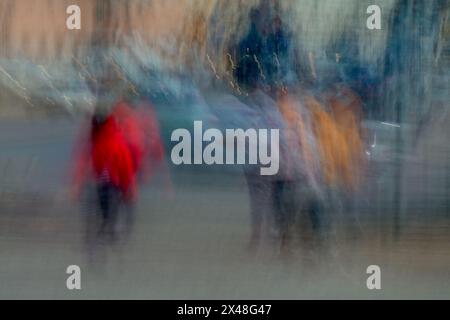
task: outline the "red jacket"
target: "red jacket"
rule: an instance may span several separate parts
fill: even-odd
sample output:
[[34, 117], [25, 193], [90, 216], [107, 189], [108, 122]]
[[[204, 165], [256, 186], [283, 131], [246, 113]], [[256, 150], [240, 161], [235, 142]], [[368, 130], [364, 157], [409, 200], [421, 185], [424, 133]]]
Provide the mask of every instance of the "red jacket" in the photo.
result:
[[119, 102], [114, 108], [113, 115], [116, 118], [128, 144], [132, 155], [135, 172], [141, 174], [141, 177], [147, 180], [151, 177], [156, 168], [162, 160], [164, 155], [164, 148], [160, 133], [157, 117], [151, 105], [147, 103], [134, 110], [126, 102]]
[[136, 172], [131, 151], [119, 125], [114, 117], [111, 115], [101, 124], [93, 125], [90, 134], [89, 143], [84, 145], [83, 151], [81, 150], [75, 173], [75, 184], [82, 185], [85, 179], [92, 175], [96, 181], [106, 180], [121, 190], [126, 200], [130, 200], [135, 197], [136, 189]]
[[133, 200], [137, 192], [137, 181], [138, 175], [146, 181], [150, 178], [163, 158], [164, 148], [159, 130], [158, 120], [151, 105], [147, 104], [136, 110], [132, 109], [126, 102], [119, 102], [114, 106], [113, 111], [102, 124], [90, 123], [90, 130], [84, 127], [83, 133], [89, 132], [89, 136], [84, 135], [79, 137], [76, 168], [74, 180], [77, 194], [85, 180], [92, 177], [98, 182], [107, 177], [111, 183], [119, 188], [123, 193], [126, 200]]

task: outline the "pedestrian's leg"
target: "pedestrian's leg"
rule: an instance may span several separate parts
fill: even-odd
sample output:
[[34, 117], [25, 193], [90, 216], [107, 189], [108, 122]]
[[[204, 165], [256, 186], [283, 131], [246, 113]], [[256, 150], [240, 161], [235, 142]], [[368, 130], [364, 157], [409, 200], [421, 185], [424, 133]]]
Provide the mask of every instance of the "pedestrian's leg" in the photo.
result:
[[312, 228], [314, 233], [320, 233], [321, 224], [320, 221], [320, 204], [317, 198], [313, 196], [313, 198], [309, 201], [308, 210], [310, 217]]
[[101, 216], [101, 223], [99, 231], [101, 233], [105, 232], [108, 225], [109, 218], [110, 204], [110, 192], [108, 184], [103, 183], [98, 185], [97, 190], [98, 202], [100, 210]]
[[109, 201], [110, 199], [109, 208], [109, 218], [108, 216], [109, 222], [109, 231], [111, 238], [111, 240], [115, 240], [116, 236], [117, 236], [118, 218], [119, 211], [121, 202], [122, 202], [122, 197], [121, 192], [117, 187], [110, 185], [109, 188], [109, 195], [110, 193]]
[[272, 182], [272, 187], [270, 191], [271, 193], [272, 207], [272, 211], [274, 219], [278, 232], [281, 234], [282, 228], [283, 228], [282, 205], [282, 200], [281, 202], [282, 194], [282, 190], [283, 186], [281, 182], [282, 181], [277, 180]]
[[98, 194], [99, 204], [102, 216], [102, 221], [100, 229], [100, 233], [106, 232], [113, 236], [114, 235], [117, 221], [117, 215], [119, 207], [120, 201], [120, 191], [114, 186], [108, 183], [105, 183], [98, 186]]
[[281, 180], [277, 180], [273, 182], [272, 196], [273, 202], [273, 207], [274, 217], [278, 227], [281, 244], [281, 248], [287, 248], [289, 240], [289, 223], [287, 215], [283, 205], [283, 200], [285, 185], [285, 181]]

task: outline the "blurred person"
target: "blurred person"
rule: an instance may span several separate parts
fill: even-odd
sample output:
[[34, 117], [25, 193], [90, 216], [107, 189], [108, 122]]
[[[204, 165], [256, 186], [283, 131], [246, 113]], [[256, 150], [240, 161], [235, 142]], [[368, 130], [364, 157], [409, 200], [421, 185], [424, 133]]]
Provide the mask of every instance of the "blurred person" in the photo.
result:
[[133, 169], [139, 182], [148, 182], [162, 161], [164, 156], [164, 147], [160, 133], [159, 121], [158, 120], [152, 104], [146, 101], [141, 101], [135, 104], [130, 97], [129, 91], [121, 100], [114, 105], [112, 114], [116, 119], [125, 138], [129, 147], [133, 161]]
[[249, 106], [254, 114], [252, 125], [256, 128], [275, 129], [279, 129], [279, 170], [277, 174], [270, 176], [261, 176], [258, 166], [249, 166], [244, 169], [249, 190], [251, 208], [252, 226], [252, 232], [250, 244], [251, 249], [258, 247], [261, 239], [261, 233], [264, 221], [269, 232], [274, 232], [280, 244], [280, 249], [283, 251], [288, 248], [289, 238], [289, 229], [293, 221], [292, 211], [288, 210], [285, 204], [286, 192], [291, 181], [292, 176], [290, 171], [292, 162], [291, 153], [286, 143], [286, 126], [276, 103], [264, 90], [264, 86], [259, 76], [251, 77], [241, 84], [249, 92], [247, 96], [243, 98], [243, 102]]
[[[328, 247], [330, 238], [335, 232], [332, 226], [332, 215], [336, 209], [350, 213], [354, 213], [351, 204], [351, 196], [355, 195], [361, 182], [362, 171], [364, 164], [363, 132], [361, 128], [362, 115], [361, 102], [357, 95], [346, 86], [332, 86], [336, 89], [319, 94], [319, 99], [299, 86], [291, 85], [276, 88], [276, 102], [284, 122], [283, 146], [284, 154], [284, 172], [276, 180], [274, 186], [275, 213], [283, 217], [288, 222], [284, 229], [286, 239], [290, 239], [291, 227], [297, 218], [302, 218], [299, 213], [307, 214], [313, 233], [313, 239], [314, 248], [318, 249]], [[353, 216], [353, 225], [360, 222]], [[338, 205], [337, 209], [332, 207], [333, 203]], [[302, 222], [301, 230], [306, 231]], [[289, 241], [285, 241], [285, 245], [289, 245]]]
[[[130, 197], [124, 198], [123, 205], [126, 212], [125, 235], [129, 236], [134, 225], [135, 217], [135, 204], [137, 200], [139, 190], [138, 184], [149, 182], [154, 173], [162, 162], [164, 155], [164, 146], [160, 134], [158, 120], [151, 104], [142, 102], [138, 106], [134, 106], [132, 94], [129, 89], [113, 107], [111, 115], [116, 121], [122, 135], [128, 148], [132, 162], [132, 172], [134, 184]], [[170, 179], [166, 179], [166, 186], [171, 187]], [[168, 178], [168, 171], [164, 169], [165, 177]]]
[[293, 208], [287, 205], [294, 203], [291, 198], [292, 194], [294, 174], [295, 150], [289, 145], [288, 137], [289, 133], [287, 124], [280, 111], [277, 102], [261, 90], [257, 89], [250, 93], [250, 98], [254, 105], [259, 107], [265, 127], [273, 129], [279, 129], [279, 157], [280, 165], [278, 173], [271, 177], [271, 193], [269, 197], [272, 202], [272, 208], [275, 221], [275, 225], [279, 238], [282, 251], [289, 249], [290, 241], [290, 230], [294, 220], [294, 213]]
[[249, 246], [251, 250], [256, 249], [261, 242], [263, 226], [269, 234], [274, 234], [282, 250], [288, 247], [289, 237], [288, 230], [291, 224], [291, 215], [284, 205], [284, 199], [286, 186], [289, 180], [288, 160], [289, 152], [286, 147], [285, 140], [285, 124], [275, 101], [270, 97], [269, 86], [267, 86], [267, 79], [264, 73], [264, 58], [266, 43], [264, 33], [264, 8], [253, 8], [249, 14], [250, 28], [247, 34], [239, 44], [239, 51], [238, 64], [235, 70], [236, 81], [245, 93], [239, 97], [241, 101], [253, 115], [249, 121], [249, 126], [258, 129], [278, 129], [280, 134], [279, 149], [279, 159], [280, 167], [278, 173], [272, 176], [261, 176], [259, 166], [245, 166], [244, 170], [249, 192], [251, 223], [251, 234]]
[[95, 184], [97, 203], [101, 215], [101, 221], [99, 231], [101, 235], [108, 234], [111, 238], [115, 238], [117, 225], [116, 224], [119, 207], [124, 203], [133, 201], [135, 199], [137, 187], [133, 160], [133, 156], [126, 139], [115, 117], [110, 113], [103, 110], [97, 110], [91, 118], [87, 136], [82, 133], [81, 138], [87, 140], [78, 142], [78, 152], [75, 166], [73, 190], [73, 196], [75, 199], [79, 198], [81, 192], [88, 182]]
[[327, 91], [320, 93], [319, 98], [306, 94], [302, 99], [304, 104], [311, 116], [312, 125], [318, 153], [318, 162], [320, 166], [320, 175], [323, 191], [323, 197], [326, 201], [326, 208], [323, 212], [323, 221], [330, 236], [335, 235], [337, 219], [337, 215], [346, 215], [352, 219], [351, 224], [347, 219], [347, 225], [352, 226], [352, 235], [356, 235], [359, 231], [353, 227], [360, 224], [352, 205], [353, 199], [358, 192], [361, 185], [365, 160], [363, 141], [364, 132], [361, 127], [362, 115], [361, 101], [358, 96], [347, 87], [342, 85], [333, 85]]
[[306, 92], [290, 85], [287, 91], [280, 92], [277, 102], [281, 113], [286, 123], [286, 143], [291, 154], [290, 161], [290, 173], [289, 173], [291, 188], [292, 215], [296, 216], [301, 212], [305, 212], [308, 214], [311, 226], [317, 241], [322, 241], [323, 231], [322, 202], [323, 200], [319, 158], [317, 147], [317, 143], [314, 136], [312, 124], [312, 117], [301, 101], [301, 97], [308, 94]]
[[337, 154], [335, 158], [339, 158], [339, 167], [335, 169], [339, 172], [338, 180], [340, 204], [342, 214], [346, 215], [346, 225], [349, 231], [349, 236], [356, 237], [361, 233], [361, 229], [360, 220], [354, 207], [355, 198], [361, 195], [365, 172], [367, 166], [365, 148], [365, 140], [366, 133], [362, 126], [363, 116], [363, 104], [359, 96], [349, 87], [345, 85], [336, 85], [325, 94], [325, 100], [329, 107], [334, 122], [343, 142], [341, 149], [341, 154]]
[[[128, 91], [109, 111], [98, 109], [92, 117], [90, 126], [82, 128], [82, 131], [89, 131], [87, 135], [82, 132], [77, 145], [78, 152], [74, 178], [73, 194], [76, 199], [87, 182], [93, 182], [97, 187], [97, 199], [102, 217], [100, 233], [109, 233], [112, 237], [116, 237], [118, 225], [117, 221], [119, 208], [123, 207], [126, 212], [125, 219], [125, 235], [129, 236], [134, 223], [134, 206], [138, 196], [138, 182], [148, 182], [163, 160], [164, 154], [164, 146], [160, 135], [158, 121], [150, 103], [142, 102], [136, 109], [133, 105]], [[170, 178], [165, 181], [170, 183]], [[166, 177], [168, 172], [165, 169]]]
[[[228, 128], [238, 128], [244, 130], [255, 128], [265, 128], [265, 123], [260, 109], [249, 103], [249, 99], [235, 96], [233, 91], [228, 86], [218, 84], [214, 91], [206, 89], [204, 91], [205, 102], [206, 102], [214, 116], [216, 127], [220, 125], [224, 130]], [[260, 171], [260, 164], [256, 165], [243, 165], [243, 169], [245, 176], [248, 189], [250, 205], [250, 239], [248, 247], [251, 251], [259, 246], [262, 235], [263, 228], [272, 226], [273, 215], [271, 197], [271, 180], [270, 176], [261, 176]], [[245, 157], [248, 158], [250, 149], [252, 149], [257, 142], [247, 138], [246, 144], [249, 146], [245, 149]]]

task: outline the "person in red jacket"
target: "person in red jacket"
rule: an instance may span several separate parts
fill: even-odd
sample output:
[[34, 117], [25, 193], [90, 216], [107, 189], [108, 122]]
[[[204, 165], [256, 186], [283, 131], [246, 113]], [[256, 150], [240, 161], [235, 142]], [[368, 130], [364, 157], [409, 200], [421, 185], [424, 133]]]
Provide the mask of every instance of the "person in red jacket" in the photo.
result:
[[155, 113], [151, 104], [146, 102], [142, 102], [136, 107], [132, 107], [130, 103], [125, 100], [122, 100], [113, 107], [113, 116], [116, 118], [127, 141], [133, 158], [133, 167], [137, 176], [142, 181], [147, 182], [153, 174], [162, 161], [164, 156], [164, 148], [160, 133], [159, 124]]
[[82, 148], [78, 150], [78, 157], [75, 169], [74, 182], [74, 196], [78, 197], [80, 191], [84, 184], [90, 180], [96, 184], [98, 202], [102, 218], [102, 222], [100, 232], [104, 232], [115, 233], [116, 223], [119, 207], [124, 203], [130, 203], [134, 201], [137, 192], [136, 171], [134, 156], [125, 135], [114, 114], [104, 115], [98, 113], [92, 117], [88, 133], [88, 137], [82, 137], [82, 141], [77, 146]]
[[[97, 198], [102, 217], [102, 224], [101, 231], [109, 231], [112, 235], [116, 233], [118, 211], [120, 206], [126, 211], [125, 230], [128, 236], [134, 223], [134, 205], [138, 196], [138, 183], [148, 181], [163, 163], [164, 147], [160, 132], [158, 119], [152, 105], [148, 102], [142, 102], [135, 107], [125, 94], [106, 114], [100, 107], [89, 123], [81, 128], [81, 133], [76, 144], [76, 155], [74, 180], [72, 196], [77, 199], [83, 187], [87, 182], [93, 182], [97, 189]], [[167, 166], [162, 166], [161, 170], [166, 178], [166, 191], [171, 194], [172, 190]]]

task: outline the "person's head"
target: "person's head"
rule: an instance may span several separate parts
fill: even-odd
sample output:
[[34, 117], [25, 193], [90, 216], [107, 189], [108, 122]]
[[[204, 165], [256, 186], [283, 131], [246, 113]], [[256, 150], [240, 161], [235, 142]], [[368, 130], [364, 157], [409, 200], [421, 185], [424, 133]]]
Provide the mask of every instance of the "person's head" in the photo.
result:
[[92, 119], [92, 124], [94, 128], [101, 126], [106, 120], [108, 117], [110, 113], [110, 111], [108, 107], [100, 103], [97, 103], [95, 107], [94, 114], [93, 112]]
[[263, 31], [263, 21], [262, 14], [259, 8], [254, 8], [250, 10], [249, 15], [250, 25], [251, 27], [256, 29], [256, 31], [261, 32]]
[[260, 10], [257, 8], [252, 8], [249, 13], [250, 22], [257, 25], [260, 22], [261, 14]]

